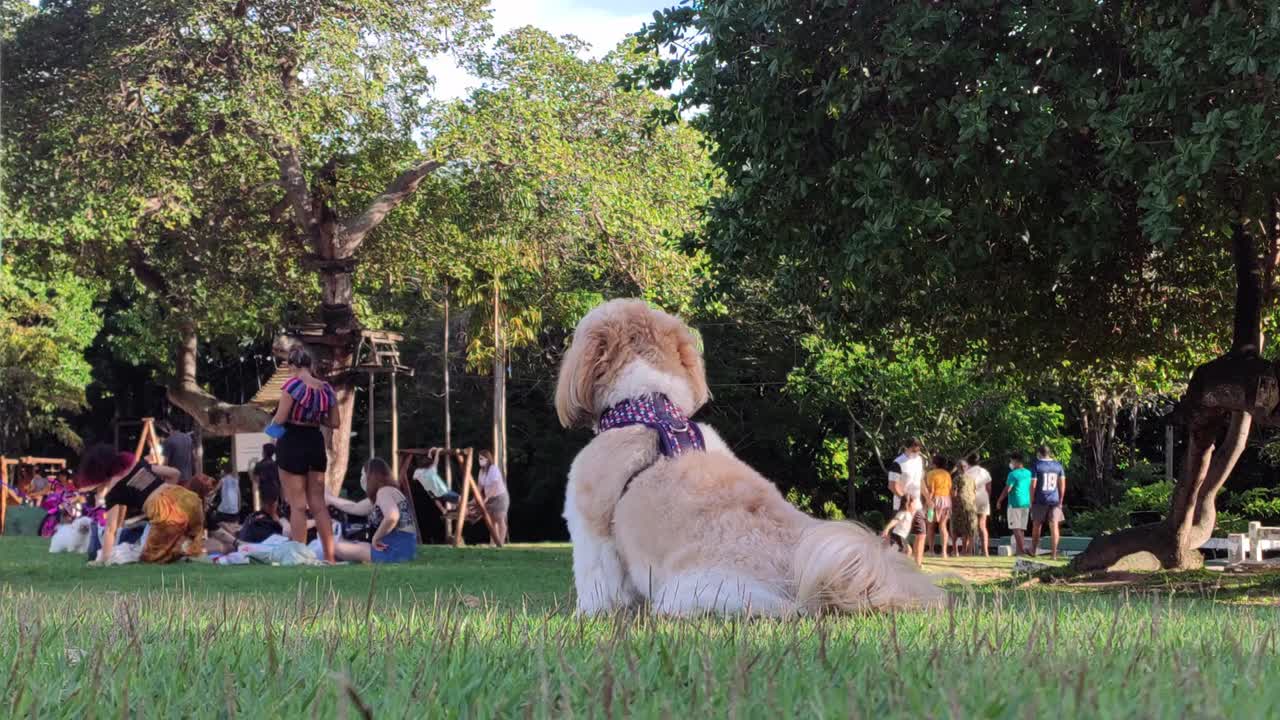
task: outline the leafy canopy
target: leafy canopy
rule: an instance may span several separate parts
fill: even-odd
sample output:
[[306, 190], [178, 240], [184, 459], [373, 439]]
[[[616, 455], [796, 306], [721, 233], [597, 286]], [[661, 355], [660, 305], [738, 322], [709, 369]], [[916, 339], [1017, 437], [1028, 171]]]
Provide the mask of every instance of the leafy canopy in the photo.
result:
[[640, 35], [646, 49], [662, 52], [636, 80], [675, 90], [680, 109], [696, 111], [730, 190], [713, 205], [708, 237], [715, 259], [737, 270], [724, 277], [763, 275], [829, 317], [877, 329], [907, 319], [917, 330], [940, 339], [945, 354], [963, 354], [969, 338], [984, 337], [993, 356], [1029, 368], [1055, 367], [1067, 359], [1074, 373], [1109, 373], [1137, 362], [1168, 362], [1184, 373], [1203, 352], [1221, 350], [1230, 309], [1229, 222], [1267, 217], [1280, 175], [1280, 6], [1270, 1], [1102, 3], [1091, 0], [1045, 0], [1027, 3], [951, 2], [876, 2], [748, 3], [708, 0], [663, 11]]
[[50, 434], [69, 444], [78, 444], [78, 439], [60, 414], [81, 409], [85, 403], [85, 389], [91, 379], [91, 368], [84, 356], [103, 323], [94, 307], [96, 292], [91, 286], [69, 275], [63, 275], [45, 282], [17, 277], [10, 262], [4, 260], [0, 265], [0, 455], [25, 450], [31, 435]]

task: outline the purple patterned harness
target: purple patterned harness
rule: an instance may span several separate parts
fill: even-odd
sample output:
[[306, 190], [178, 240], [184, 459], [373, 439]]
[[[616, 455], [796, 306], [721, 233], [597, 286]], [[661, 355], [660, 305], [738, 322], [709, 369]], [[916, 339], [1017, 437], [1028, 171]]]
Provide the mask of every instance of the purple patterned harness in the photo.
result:
[[[598, 431], [602, 432], [627, 426], [640, 425], [656, 430], [658, 435], [658, 449], [661, 456], [675, 458], [688, 451], [705, 451], [706, 447], [702, 432], [696, 423], [690, 421], [680, 408], [673, 403], [663, 394], [656, 393], [646, 396], [625, 400], [603, 412], [597, 424]], [[625, 494], [631, 483], [640, 473], [649, 468], [651, 464], [639, 469], [629, 477], [624, 485], [621, 495]]]

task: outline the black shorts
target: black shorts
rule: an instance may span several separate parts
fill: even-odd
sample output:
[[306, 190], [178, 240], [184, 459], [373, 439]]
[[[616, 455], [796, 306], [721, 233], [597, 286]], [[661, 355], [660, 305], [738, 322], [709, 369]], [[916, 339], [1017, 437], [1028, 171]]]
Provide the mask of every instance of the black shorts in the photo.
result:
[[927, 521], [926, 514], [922, 511], [917, 511], [913, 516], [912, 520], [911, 531], [912, 535], [923, 535], [927, 530]]
[[277, 441], [276, 458], [277, 465], [281, 470], [297, 475], [303, 475], [313, 472], [325, 472], [327, 468], [327, 455], [323, 435], [318, 427], [289, 424], [285, 426], [285, 435]]

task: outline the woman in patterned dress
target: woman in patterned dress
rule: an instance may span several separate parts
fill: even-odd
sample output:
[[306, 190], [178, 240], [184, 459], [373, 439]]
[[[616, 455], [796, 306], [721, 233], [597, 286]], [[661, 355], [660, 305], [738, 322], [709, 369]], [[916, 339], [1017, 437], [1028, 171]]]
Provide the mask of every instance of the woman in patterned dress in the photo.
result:
[[975, 546], [974, 542], [978, 531], [978, 521], [975, 478], [969, 471], [968, 461], [964, 459], [961, 463], [961, 472], [955, 476], [954, 491], [954, 500], [952, 512], [952, 524], [955, 546], [955, 553], [958, 557], [964, 548], [971, 551]]

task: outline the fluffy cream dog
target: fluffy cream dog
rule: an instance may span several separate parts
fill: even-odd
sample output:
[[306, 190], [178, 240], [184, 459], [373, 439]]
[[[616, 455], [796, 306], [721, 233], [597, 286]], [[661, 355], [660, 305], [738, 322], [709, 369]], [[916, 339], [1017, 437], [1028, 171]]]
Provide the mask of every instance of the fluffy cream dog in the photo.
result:
[[[579, 611], [594, 614], [647, 601], [659, 612], [678, 615], [724, 611], [776, 616], [937, 605], [944, 594], [903, 555], [891, 551], [870, 530], [852, 523], [815, 520], [791, 506], [771, 483], [735, 457], [711, 427], [699, 424], [707, 448], [666, 457], [659, 452], [658, 430], [639, 424], [599, 432], [575, 459], [570, 469], [564, 516], [572, 538], [574, 574]], [[603, 414], [620, 402], [662, 393], [688, 417], [710, 399], [702, 358], [690, 329], [678, 319], [636, 300], [615, 300], [599, 305], [580, 321], [560, 369], [555, 406], [563, 426], [596, 426]]]

